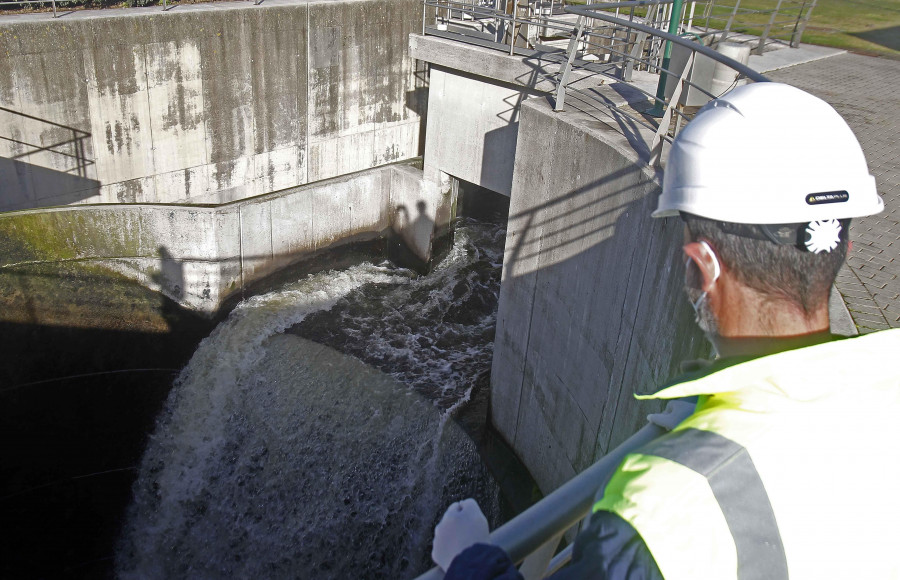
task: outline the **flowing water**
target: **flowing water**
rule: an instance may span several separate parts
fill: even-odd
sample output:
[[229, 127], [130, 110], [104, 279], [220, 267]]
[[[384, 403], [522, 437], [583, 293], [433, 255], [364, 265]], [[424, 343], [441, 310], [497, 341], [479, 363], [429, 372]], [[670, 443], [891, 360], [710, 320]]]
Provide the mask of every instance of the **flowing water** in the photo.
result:
[[362, 263], [346, 269], [312, 275], [241, 303], [202, 343], [177, 380], [144, 457], [116, 560], [117, 575], [124, 578], [404, 578], [427, 569], [432, 527], [447, 504], [463, 497], [476, 496], [492, 520], [497, 514], [497, 492], [470, 439], [450, 419], [490, 370], [504, 231], [495, 225], [465, 220], [457, 226], [454, 248], [429, 275], [420, 276], [387, 263]]

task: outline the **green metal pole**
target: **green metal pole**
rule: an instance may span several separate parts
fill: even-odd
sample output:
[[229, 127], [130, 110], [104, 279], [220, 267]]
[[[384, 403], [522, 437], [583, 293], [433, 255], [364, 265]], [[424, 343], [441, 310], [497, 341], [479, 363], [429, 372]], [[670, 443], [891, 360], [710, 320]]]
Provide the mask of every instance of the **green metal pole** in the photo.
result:
[[[665, 109], [663, 102], [665, 98], [667, 75], [665, 71], [669, 68], [672, 48], [671, 42], [666, 41], [664, 49], [663, 58], [660, 73], [660, 77], [656, 94], [657, 100], [648, 114], [657, 117], [662, 117], [664, 113]], [[668, 31], [669, 34], [677, 34], [683, 11], [683, 0], [674, 0], [673, 2]]]

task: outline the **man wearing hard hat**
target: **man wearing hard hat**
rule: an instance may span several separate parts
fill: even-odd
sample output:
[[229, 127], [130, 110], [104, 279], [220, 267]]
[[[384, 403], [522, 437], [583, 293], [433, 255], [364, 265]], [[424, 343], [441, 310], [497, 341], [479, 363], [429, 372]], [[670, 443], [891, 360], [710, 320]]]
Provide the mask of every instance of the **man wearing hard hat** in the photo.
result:
[[[685, 223], [686, 290], [700, 325], [717, 353], [714, 363], [645, 398], [689, 401], [694, 411], [664, 436], [627, 455], [595, 503], [588, 527], [576, 538], [573, 563], [553, 578], [665, 579], [747, 579], [900, 578], [900, 562], [894, 553], [900, 546], [900, 366], [900, 328], [840, 341], [829, 333], [829, 290], [847, 254], [849, 219], [878, 213], [884, 208], [858, 142], [842, 118], [826, 102], [785, 84], [758, 83], [738, 88], [704, 107], [673, 142], [655, 217], [680, 217]], [[513, 578], [517, 574], [500, 549], [477, 544], [449, 563], [447, 578]], [[437, 536], [435, 550], [453, 541]]]

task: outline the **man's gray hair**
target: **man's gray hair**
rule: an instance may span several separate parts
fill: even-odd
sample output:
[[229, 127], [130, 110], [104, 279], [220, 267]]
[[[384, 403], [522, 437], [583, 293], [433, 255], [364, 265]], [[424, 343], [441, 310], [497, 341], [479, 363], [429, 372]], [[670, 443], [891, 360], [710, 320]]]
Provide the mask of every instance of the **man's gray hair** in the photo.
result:
[[842, 232], [838, 246], [830, 252], [813, 253], [801, 248], [799, 244], [777, 244], [769, 240], [763, 227], [754, 225], [725, 223], [689, 214], [683, 212], [682, 216], [688, 227], [692, 240], [708, 240], [723, 263], [735, 276], [739, 282], [767, 296], [792, 302], [809, 314], [819, 309], [828, 298], [831, 286], [847, 255], [849, 220], [841, 220]]

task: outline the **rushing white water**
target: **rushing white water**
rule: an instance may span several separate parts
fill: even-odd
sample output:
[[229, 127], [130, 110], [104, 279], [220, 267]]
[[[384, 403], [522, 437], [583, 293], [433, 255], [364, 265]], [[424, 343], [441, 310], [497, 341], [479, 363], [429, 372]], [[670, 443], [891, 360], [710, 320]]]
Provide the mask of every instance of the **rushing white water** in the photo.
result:
[[[460, 497], [477, 496], [489, 512], [496, 511], [496, 494], [472, 444], [448, 418], [451, 410], [468, 398], [475, 377], [488, 369], [499, 272], [498, 229], [463, 229], [452, 252], [431, 275], [420, 277], [392, 266], [363, 263], [343, 271], [320, 273], [243, 302], [203, 341], [177, 381], [144, 458], [117, 557], [117, 574], [124, 578], [407, 578], [426, 568], [431, 531], [444, 506]], [[365, 361], [370, 365], [295, 335], [311, 335]], [[481, 235], [495, 240], [487, 251], [473, 245]]]
[[454, 247], [432, 272], [407, 284], [371, 284], [347, 293], [332, 308], [311, 315], [290, 330], [300, 335], [332, 346], [383, 370], [430, 399], [446, 410], [467, 401], [476, 379], [490, 371], [505, 230], [495, 225], [465, 220], [457, 229]]

